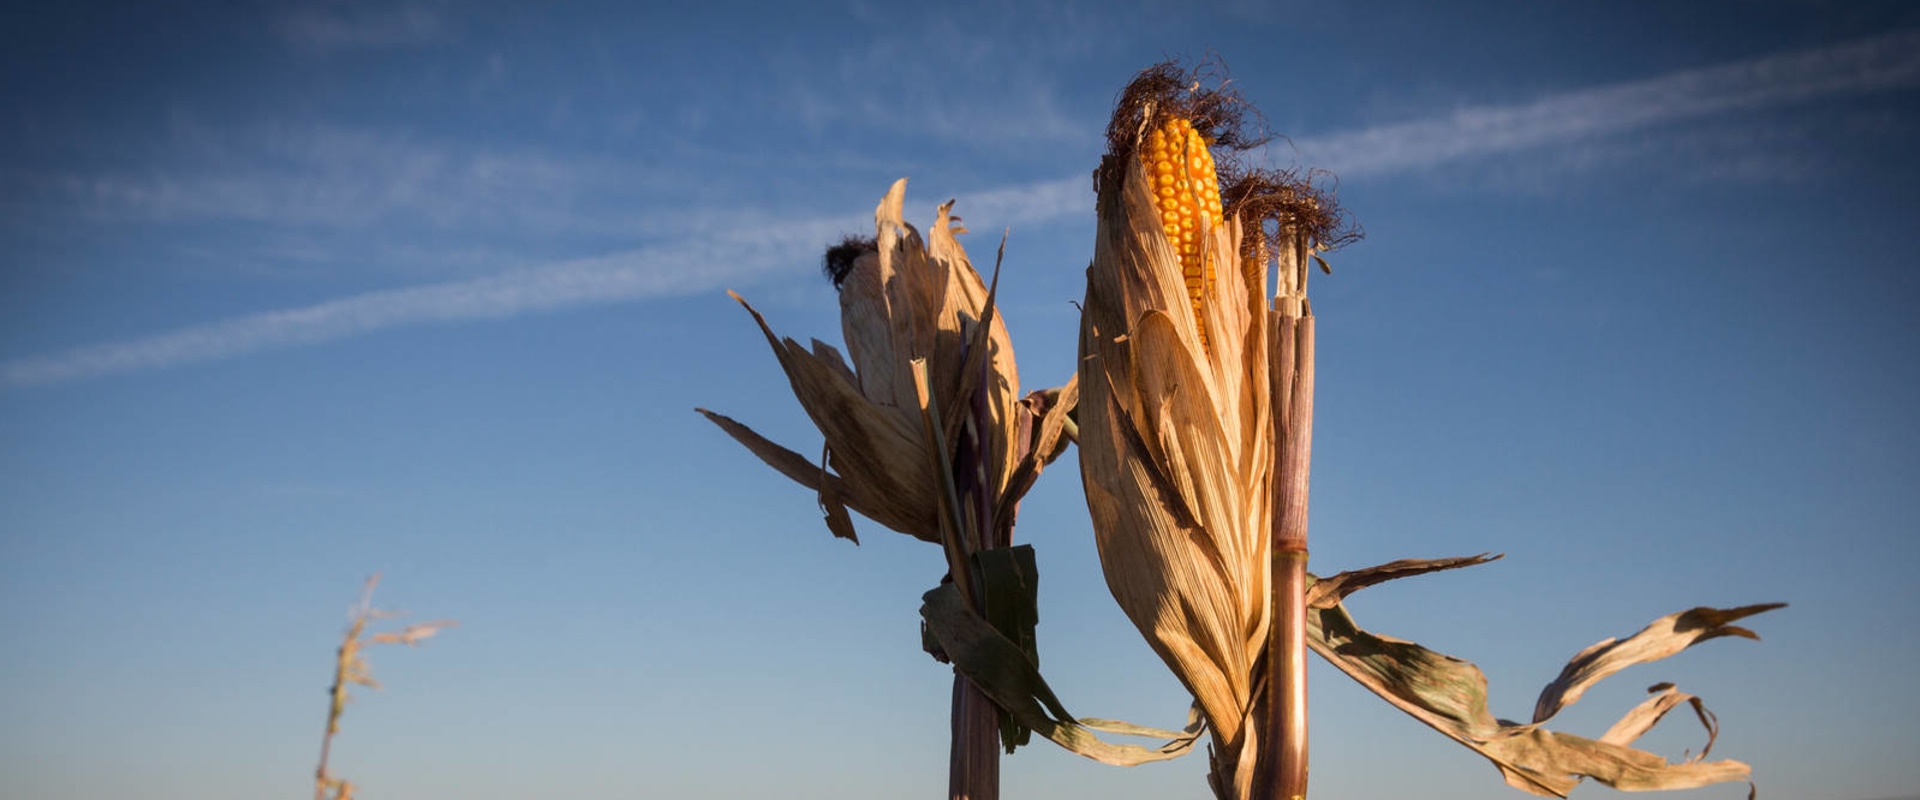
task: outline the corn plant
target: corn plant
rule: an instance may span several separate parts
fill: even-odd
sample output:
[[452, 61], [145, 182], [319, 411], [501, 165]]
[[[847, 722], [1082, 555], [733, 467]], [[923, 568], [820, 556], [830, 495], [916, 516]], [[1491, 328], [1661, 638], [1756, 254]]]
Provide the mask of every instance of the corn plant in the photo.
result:
[[[874, 238], [852, 237], [827, 252], [826, 270], [839, 292], [847, 356], [816, 339], [811, 349], [775, 335], [762, 316], [736, 294], [765, 334], [800, 403], [825, 437], [825, 452], [818, 464], [767, 440], [730, 418], [702, 409], [703, 413], [774, 468], [816, 491], [828, 528], [836, 535], [858, 543], [848, 508], [894, 530], [940, 546], [952, 583], [970, 608], [985, 615], [989, 580], [979, 573], [981, 560], [1008, 554], [1017, 502], [1056, 448], [1063, 413], [1043, 396], [1021, 399], [1010, 337], [994, 309], [992, 288], [984, 283], [955, 236], [966, 231], [943, 204], [927, 239], [902, 219], [905, 179], [895, 183], [876, 210]], [[998, 748], [1003, 734], [996, 706], [963, 677], [955, 675], [950, 796], [986, 800], [998, 797]], [[1009, 727], [1005, 732], [1010, 746], [1023, 734]]]
[[414, 624], [397, 631], [369, 633], [367, 627], [378, 620], [399, 616], [399, 612], [383, 611], [372, 606], [372, 595], [381, 577], [377, 573], [365, 581], [359, 600], [351, 611], [349, 625], [336, 652], [333, 682], [329, 689], [329, 712], [315, 776], [315, 800], [352, 800], [357, 788], [355, 784], [332, 774], [329, 764], [331, 746], [340, 729], [340, 720], [350, 699], [349, 686], [355, 684], [377, 689], [380, 685], [373, 677], [364, 652], [369, 646], [381, 644], [401, 644], [414, 647], [446, 628], [458, 625], [455, 621], [445, 620]]
[[[1033, 731], [1076, 753], [1112, 764], [1135, 764], [1182, 755], [1198, 736], [1197, 716], [1183, 732], [1070, 716], [1038, 673], [1035, 598], [1037, 571], [1031, 546], [1012, 544], [1017, 504], [1072, 436], [1078, 381], [1021, 397], [1010, 338], [995, 309], [995, 285], [983, 281], [955, 237], [964, 232], [949, 203], [941, 205], [926, 239], [903, 219], [904, 178], [893, 185], [875, 211], [876, 237], [852, 237], [827, 250], [825, 269], [839, 292], [846, 353], [816, 339], [809, 347], [775, 335], [761, 314], [736, 295], [765, 335], [799, 402], [825, 438], [825, 453], [817, 462], [764, 438], [740, 422], [706, 409], [697, 410], [774, 469], [815, 492], [829, 531], [857, 543], [849, 509], [895, 531], [939, 546], [948, 577], [923, 597], [924, 649], [955, 669], [949, 797], [985, 800], [998, 797], [998, 756], [1028, 742]], [[1108, 743], [1094, 731], [1166, 739], [1158, 748]]]
[[[1400, 562], [1319, 579], [1307, 572], [1307, 518], [1314, 393], [1314, 318], [1305, 289], [1312, 262], [1330, 272], [1320, 253], [1354, 239], [1332, 197], [1294, 174], [1245, 168], [1242, 155], [1265, 141], [1244, 124], [1250, 110], [1238, 95], [1166, 63], [1144, 71], [1123, 91], [1108, 129], [1108, 153], [1096, 174], [1098, 220], [1081, 333], [1079, 444], [1087, 501], [1108, 586], [1121, 607], [1195, 699], [1212, 738], [1210, 784], [1222, 800], [1298, 800], [1307, 794], [1306, 652], [1310, 648], [1390, 703], [1493, 761], [1512, 787], [1562, 797], [1584, 776], [1624, 790], [1673, 789], [1747, 778], [1746, 764], [1704, 761], [1717, 725], [1698, 699], [1665, 685], [1597, 740], [1556, 733], [1540, 726], [1594, 682], [1632, 664], [1672, 655], [1698, 641], [1753, 633], [1729, 623], [1780, 604], [1690, 611], [1664, 617], [1626, 641], [1606, 640], [1580, 653], [1542, 694], [1530, 724], [1500, 722], [1488, 713], [1484, 677], [1472, 664], [1360, 629], [1339, 603], [1348, 592], [1393, 578], [1484, 563], [1488, 556]], [[1709, 731], [1708, 748], [1680, 765], [1628, 746], [1673, 707], [1690, 702]]]

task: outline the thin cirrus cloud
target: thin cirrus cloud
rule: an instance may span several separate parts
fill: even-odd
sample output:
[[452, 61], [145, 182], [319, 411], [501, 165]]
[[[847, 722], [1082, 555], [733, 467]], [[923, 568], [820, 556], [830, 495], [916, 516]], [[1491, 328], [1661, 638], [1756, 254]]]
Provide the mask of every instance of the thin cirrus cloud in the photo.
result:
[[1554, 95], [1523, 105], [1467, 107], [1445, 116], [1369, 128], [1365, 130], [1294, 140], [1300, 154], [1346, 178], [1415, 170], [1469, 158], [1581, 141], [1643, 128], [1733, 112], [1774, 107], [1821, 98], [1920, 86], [1920, 31], [1906, 31], [1828, 47], [1673, 73], [1652, 79]]
[[509, 317], [559, 309], [692, 292], [725, 281], [749, 280], [797, 252], [811, 252], [835, 233], [846, 229], [846, 220], [826, 219], [745, 230], [723, 238], [685, 242], [563, 262], [481, 278], [365, 293], [308, 306], [254, 314], [137, 339], [78, 348], [47, 356], [17, 359], [0, 364], [0, 381], [12, 386], [56, 383], [82, 378], [213, 360], [273, 349], [335, 340], [400, 326]]
[[[785, 271], [804, 261], [793, 254], [810, 252], [859, 218], [850, 214], [755, 228], [750, 233], [713, 236], [479, 278], [361, 294], [309, 306], [255, 314], [142, 338], [105, 343], [0, 363], [0, 384], [21, 387], [184, 365], [286, 347], [324, 342], [409, 325], [504, 318], [576, 307], [686, 294]], [[1347, 176], [1383, 176], [1469, 159], [1584, 141], [1648, 127], [1835, 96], [1904, 89], [1920, 85], [1920, 32], [1902, 32], [1828, 47], [1679, 72], [1647, 80], [1549, 96], [1524, 105], [1468, 107], [1443, 116], [1293, 141], [1300, 154]], [[981, 192], [968, 199], [974, 216], [1038, 222], [1088, 212], [1092, 205], [1085, 177], [1077, 176]]]
[[308, 50], [325, 51], [417, 45], [440, 39], [447, 31], [443, 18], [433, 9], [423, 5], [408, 3], [390, 6], [380, 5], [357, 8], [304, 7], [291, 11], [274, 22], [274, 30], [284, 41]]
[[582, 159], [563, 160], [529, 152], [497, 152], [430, 145], [403, 135], [383, 134], [329, 125], [270, 126], [239, 132], [216, 129], [188, 120], [176, 120], [168, 132], [186, 158], [184, 168], [62, 177], [63, 194], [99, 218], [164, 221], [196, 220], [265, 223], [291, 228], [353, 230], [393, 221], [442, 229], [470, 225], [496, 226], [510, 222], [524, 229], [559, 232], [583, 229], [605, 233], [605, 219], [584, 225], [574, 220], [576, 202], [606, 189], [619, 175], [613, 165]]

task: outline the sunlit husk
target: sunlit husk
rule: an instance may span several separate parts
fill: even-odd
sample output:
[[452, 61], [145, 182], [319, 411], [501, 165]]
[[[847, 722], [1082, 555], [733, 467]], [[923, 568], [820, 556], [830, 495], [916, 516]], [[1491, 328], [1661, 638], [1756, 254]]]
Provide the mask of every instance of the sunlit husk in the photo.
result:
[[[962, 452], [977, 470], [960, 476], [963, 493], [998, 501], [1019, 458], [1019, 385], [1010, 338], [997, 314], [981, 338], [979, 327], [987, 312], [989, 291], [954, 235], [963, 232], [944, 203], [927, 239], [902, 218], [905, 179], [896, 182], [875, 210], [877, 252], [860, 256], [841, 284], [842, 325], [848, 354], [815, 339], [810, 348], [776, 335], [758, 312], [747, 306], [767, 337], [799, 401], [825, 439], [826, 469], [804, 467], [800, 456], [761, 437], [739, 422], [702, 410], [719, 425], [774, 468], [817, 491], [836, 534], [852, 538], [841, 505], [892, 529], [926, 541], [940, 543], [939, 482], [928, 448], [909, 367], [911, 360], [925, 357], [940, 418], [949, 422], [947, 464]], [[961, 509], [970, 522], [994, 508], [989, 502]], [[973, 344], [984, 341], [986, 353], [970, 362]]]
[[[941, 420], [968, 420], [980, 428], [986, 446], [987, 484], [998, 493], [1010, 472], [1017, 432], [1018, 377], [1010, 339], [1000, 316], [994, 315], [987, 333], [988, 360], [983, 372], [973, 375], [976, 389], [982, 379], [987, 384], [981, 394], [959, 398], [968, 352], [987, 304], [989, 291], [955, 236], [966, 231], [951, 214], [952, 201], [940, 205], [927, 241], [902, 216], [905, 182], [897, 181], [876, 210], [877, 253], [861, 257], [842, 285], [842, 328], [861, 388], [869, 400], [919, 424], [918, 408], [908, 367], [911, 358], [927, 357], [934, 398], [941, 403]], [[979, 398], [985, 406], [973, 407]]]
[[1252, 779], [1255, 727], [1246, 723], [1254, 697], [1252, 674], [1269, 626], [1269, 487], [1273, 448], [1267, 372], [1264, 270], [1240, 267], [1240, 228], [1234, 220], [1202, 228], [1202, 246], [1216, 276], [1197, 320], [1190, 307], [1177, 258], [1152, 209], [1148, 183], [1135, 158], [1109, 155], [1098, 174], [1098, 219], [1094, 259], [1090, 267], [1081, 336], [1080, 454], [1088, 504], [1108, 586], [1124, 611], [1199, 702], [1213, 730], [1216, 786], [1247, 798]]

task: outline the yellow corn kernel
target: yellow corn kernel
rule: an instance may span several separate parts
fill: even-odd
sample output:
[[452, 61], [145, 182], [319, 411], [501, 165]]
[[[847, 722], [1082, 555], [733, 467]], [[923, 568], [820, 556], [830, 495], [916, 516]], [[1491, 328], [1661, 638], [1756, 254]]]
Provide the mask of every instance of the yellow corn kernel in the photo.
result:
[[1217, 176], [1213, 159], [1204, 137], [1185, 119], [1171, 118], [1150, 133], [1140, 149], [1142, 167], [1149, 171], [1149, 186], [1154, 187], [1154, 203], [1169, 243], [1177, 254], [1203, 345], [1208, 341], [1203, 321], [1204, 297], [1211, 291], [1214, 279], [1212, 261], [1204, 258], [1199, 239], [1202, 227], [1219, 224], [1222, 218]]

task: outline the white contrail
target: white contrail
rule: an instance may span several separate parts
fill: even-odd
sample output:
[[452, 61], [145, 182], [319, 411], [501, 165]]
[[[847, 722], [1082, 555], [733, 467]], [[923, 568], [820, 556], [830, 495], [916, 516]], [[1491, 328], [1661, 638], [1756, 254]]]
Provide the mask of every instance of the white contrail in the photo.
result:
[[[793, 267], [796, 253], [812, 253], [838, 233], [858, 228], [858, 215], [767, 227], [742, 226], [743, 232], [556, 264], [489, 277], [356, 295], [307, 307], [256, 314], [143, 338], [107, 343], [0, 363], [0, 383], [10, 386], [41, 384], [211, 360], [274, 348], [327, 341], [410, 324], [507, 317], [571, 307], [691, 293]], [[1441, 117], [1293, 141], [1302, 157], [1347, 177], [1390, 174], [1466, 158], [1518, 151], [1726, 112], [1764, 108], [1825, 97], [1906, 88], [1920, 84], [1920, 32], [1904, 32], [1829, 47], [1680, 72], [1648, 80], [1550, 96], [1525, 105], [1465, 108]], [[974, 218], [1017, 219], [1029, 224], [1091, 210], [1090, 180], [1083, 175], [972, 194], [965, 209]]]
[[1908, 31], [1822, 48], [1673, 73], [1653, 79], [1554, 95], [1524, 105], [1467, 107], [1445, 116], [1326, 136], [1295, 139], [1294, 146], [1306, 162], [1347, 177], [1383, 174], [1427, 167], [1464, 158], [1516, 151], [1728, 112], [1772, 107], [1824, 97], [1920, 86], [1920, 31]]
[[51, 383], [136, 370], [153, 369], [234, 356], [280, 347], [317, 343], [412, 324], [510, 317], [528, 313], [692, 292], [788, 267], [795, 253], [814, 253], [835, 234], [851, 229], [850, 220], [824, 219], [754, 229], [710, 240], [634, 250], [480, 278], [360, 294], [305, 307], [254, 314], [148, 337], [78, 348], [46, 356], [22, 358], [0, 364], [0, 383], [13, 386]]

